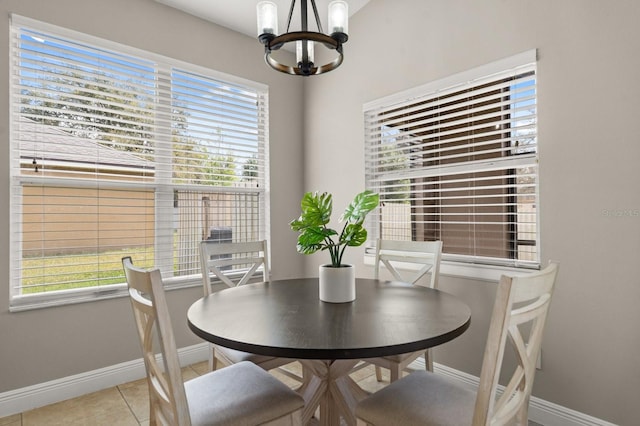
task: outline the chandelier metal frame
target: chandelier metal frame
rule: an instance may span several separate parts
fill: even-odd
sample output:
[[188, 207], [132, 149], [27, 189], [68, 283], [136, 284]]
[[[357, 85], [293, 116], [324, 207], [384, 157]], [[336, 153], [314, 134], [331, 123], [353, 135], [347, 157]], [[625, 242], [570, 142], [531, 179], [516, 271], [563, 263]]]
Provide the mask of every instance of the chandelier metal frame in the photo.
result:
[[[292, 0], [288, 15], [286, 32], [280, 35], [264, 32], [258, 36], [259, 41], [265, 46], [265, 61], [272, 68], [277, 71], [292, 75], [310, 76], [322, 74], [333, 70], [342, 64], [344, 56], [342, 46], [348, 39], [348, 35], [340, 30], [327, 35], [323, 32], [315, 0], [301, 0], [300, 5], [301, 31], [290, 31], [296, 0]], [[302, 57], [294, 66], [281, 63], [271, 54], [287, 44], [302, 41]], [[306, 42], [314, 42], [322, 44], [328, 49], [336, 51], [337, 56], [331, 61], [319, 66], [309, 59], [308, 46]], [[308, 30], [308, 1], [310, 1], [318, 30], [317, 32]]]

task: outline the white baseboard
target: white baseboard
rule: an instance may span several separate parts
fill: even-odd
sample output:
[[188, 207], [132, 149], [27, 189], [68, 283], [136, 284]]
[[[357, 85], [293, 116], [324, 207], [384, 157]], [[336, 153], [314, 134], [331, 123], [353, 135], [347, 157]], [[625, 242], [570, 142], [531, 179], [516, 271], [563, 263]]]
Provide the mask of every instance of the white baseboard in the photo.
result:
[[[105, 389], [145, 377], [145, 371], [143, 358], [126, 362], [96, 370], [67, 377], [11, 391], [0, 393], [0, 418], [83, 395]], [[194, 364], [208, 359], [209, 351], [207, 343], [202, 343], [177, 350], [181, 366]]]
[[[0, 418], [104, 389], [143, 378], [145, 374], [144, 364], [142, 358], [132, 361], [19, 389], [0, 393]], [[617, 426], [608, 422], [532, 396], [530, 400], [529, 419], [544, 426]], [[208, 359], [209, 353], [208, 343], [204, 343], [178, 349], [181, 366], [194, 364]], [[440, 364], [434, 364], [434, 372], [447, 376], [475, 390], [480, 382], [478, 377], [456, 370]], [[412, 368], [424, 369], [424, 359], [419, 358], [412, 364]]]

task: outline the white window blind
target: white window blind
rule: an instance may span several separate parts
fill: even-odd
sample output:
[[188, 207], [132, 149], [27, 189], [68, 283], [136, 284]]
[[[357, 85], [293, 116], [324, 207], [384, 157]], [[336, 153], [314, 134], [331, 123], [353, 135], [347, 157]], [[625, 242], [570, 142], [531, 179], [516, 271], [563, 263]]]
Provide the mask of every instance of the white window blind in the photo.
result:
[[443, 259], [471, 263], [524, 267], [539, 267], [537, 118], [535, 50], [370, 103], [364, 106], [366, 179], [367, 188], [381, 193], [381, 206], [369, 219], [370, 234], [375, 238], [424, 241], [443, 240]]
[[11, 29], [11, 188], [12, 306], [66, 300], [82, 300], [123, 290], [125, 282], [120, 259], [129, 254], [138, 266], [159, 266], [165, 279], [178, 282], [200, 273], [198, 244], [203, 238], [224, 241], [247, 241], [265, 238], [268, 173], [267, 142], [267, 92], [265, 86], [13, 15]]

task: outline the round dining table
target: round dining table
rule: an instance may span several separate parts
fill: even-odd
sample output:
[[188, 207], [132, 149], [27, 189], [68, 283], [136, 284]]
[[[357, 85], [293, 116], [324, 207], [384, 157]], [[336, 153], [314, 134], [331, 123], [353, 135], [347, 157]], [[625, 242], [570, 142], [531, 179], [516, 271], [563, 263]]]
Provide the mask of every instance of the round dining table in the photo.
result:
[[300, 390], [305, 399], [304, 424], [308, 422], [320, 407], [319, 421], [321, 425], [339, 425], [341, 417], [349, 425], [355, 424], [354, 407], [367, 394], [349, 377], [349, 373], [360, 360], [419, 351], [445, 343], [461, 335], [470, 325], [471, 312], [467, 305], [454, 296], [442, 291], [401, 282], [364, 279], [356, 279], [356, 300], [346, 303], [330, 303], [319, 300], [318, 278], [303, 278], [257, 283], [221, 290], [194, 302], [187, 313], [189, 327], [195, 334], [212, 343], [234, 349], [257, 354], [299, 360], [310, 374]]

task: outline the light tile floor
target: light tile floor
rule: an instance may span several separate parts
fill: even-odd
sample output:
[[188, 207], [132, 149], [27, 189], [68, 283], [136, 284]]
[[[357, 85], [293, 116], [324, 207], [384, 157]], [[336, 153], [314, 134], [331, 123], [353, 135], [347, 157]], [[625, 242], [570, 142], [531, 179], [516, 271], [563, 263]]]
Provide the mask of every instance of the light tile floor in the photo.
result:
[[[130, 426], [149, 426], [149, 410], [147, 384], [145, 378], [103, 390], [0, 419], [0, 426]], [[383, 370], [383, 382], [376, 382], [373, 366], [368, 366], [353, 373], [352, 378], [364, 389], [372, 393], [388, 384], [388, 372]], [[182, 368], [182, 374], [185, 381], [206, 373], [208, 369], [207, 361]], [[292, 387], [298, 386], [297, 382], [275, 370], [273, 374], [285, 383]], [[299, 373], [301, 368], [297, 362], [288, 367], [293, 371]], [[530, 426], [540, 426], [530, 421]]]
[[[147, 385], [145, 379], [141, 379], [114, 387], [35, 409], [11, 416], [0, 418], [0, 426], [101, 426], [136, 426], [149, 424], [149, 410]], [[373, 368], [368, 367], [355, 372], [353, 376], [363, 388], [373, 392], [383, 386], [385, 382], [379, 383], [375, 380]], [[189, 380], [208, 371], [207, 361], [182, 368], [183, 380]], [[274, 370], [274, 375], [294, 388], [299, 383]], [[293, 371], [300, 372], [300, 367], [297, 362], [290, 366]]]

